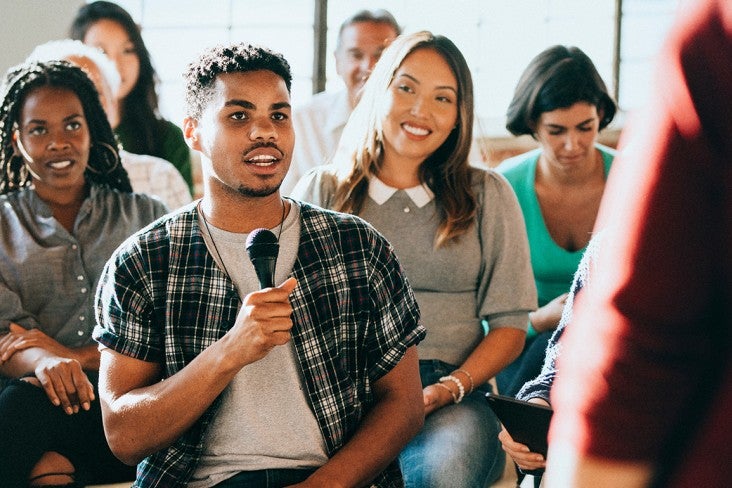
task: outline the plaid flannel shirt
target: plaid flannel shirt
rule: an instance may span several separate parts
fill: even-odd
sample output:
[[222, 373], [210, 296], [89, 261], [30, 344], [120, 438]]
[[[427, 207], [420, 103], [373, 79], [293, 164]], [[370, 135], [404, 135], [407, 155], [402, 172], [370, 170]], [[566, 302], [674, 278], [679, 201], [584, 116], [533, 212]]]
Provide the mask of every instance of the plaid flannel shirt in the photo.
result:
[[[414, 296], [392, 248], [384, 238], [358, 217], [328, 211], [301, 202], [301, 233], [297, 259], [292, 272], [299, 284], [290, 297], [293, 310], [292, 338], [303, 376], [308, 398], [324, 437], [328, 453], [332, 455], [350, 439], [373, 402], [372, 384], [388, 372], [399, 362], [407, 348], [418, 343], [425, 335]], [[96, 297], [97, 323], [93, 337], [102, 344], [120, 353], [142, 360], [162, 363], [165, 377], [175, 374], [234, 325], [239, 306], [238, 295], [232, 283], [216, 265], [205, 244], [198, 226], [195, 206], [191, 205], [161, 220], [155, 226], [133, 236], [117, 250], [105, 267]], [[194, 471], [203, 448], [204, 433], [219, 405], [216, 400], [197, 422], [171, 446], [148, 457], [139, 465], [135, 487], [160, 486], [184, 486]], [[379, 487], [403, 486], [396, 460], [373, 483]]]

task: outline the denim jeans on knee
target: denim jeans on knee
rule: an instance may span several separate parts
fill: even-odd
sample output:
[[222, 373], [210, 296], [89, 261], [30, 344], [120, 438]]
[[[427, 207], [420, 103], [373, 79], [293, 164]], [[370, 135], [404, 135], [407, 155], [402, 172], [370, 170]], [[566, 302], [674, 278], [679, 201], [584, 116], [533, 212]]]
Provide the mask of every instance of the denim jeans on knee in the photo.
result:
[[[483, 488], [500, 477], [504, 469], [505, 457], [497, 437], [500, 430], [500, 424], [488, 405], [484, 395], [490, 390], [490, 385], [481, 385], [459, 404], [445, 406], [426, 417], [424, 427], [401, 452], [399, 460], [406, 488], [474, 488]], [[423, 386], [437, 382], [441, 376], [448, 375], [458, 367], [436, 360], [420, 360], [420, 373]]]
[[549, 330], [538, 334], [530, 338], [527, 338], [524, 348], [518, 358], [508, 365], [496, 375], [496, 382], [499, 393], [508, 396], [516, 396], [525, 383], [537, 377], [541, 372], [546, 354], [546, 349], [549, 341], [555, 330]]
[[230, 478], [216, 485], [216, 488], [281, 488], [302, 482], [310, 476], [316, 469], [271, 469], [241, 472]]

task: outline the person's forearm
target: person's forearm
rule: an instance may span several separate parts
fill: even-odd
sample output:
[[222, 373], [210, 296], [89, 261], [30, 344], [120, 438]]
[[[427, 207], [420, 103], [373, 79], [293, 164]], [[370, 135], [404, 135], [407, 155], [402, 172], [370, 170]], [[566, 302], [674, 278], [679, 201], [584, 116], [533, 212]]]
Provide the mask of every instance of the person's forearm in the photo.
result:
[[[491, 330], [459, 368], [469, 372], [476, 387], [483, 384], [492, 378], [506, 366], [519, 356], [523, 348], [525, 340], [525, 331], [518, 329], [505, 327]], [[469, 385], [465, 383], [466, 391]]]
[[375, 404], [364, 417], [356, 433], [329, 461], [312, 475], [303, 486], [338, 488], [366, 486], [396, 458], [401, 450], [422, 427], [424, 422], [425, 410], [423, 402], [416, 346], [409, 347], [404, 356], [397, 366], [384, 377], [374, 383]]
[[[48, 351], [40, 347], [31, 347], [31, 348], [19, 350], [13, 353], [5, 363], [0, 364], [0, 375], [12, 378], [16, 378], [28, 375], [33, 374], [37, 365], [42, 359], [50, 357], [57, 357], [56, 353]], [[99, 354], [97, 345], [89, 345], [74, 349], [69, 349], [70, 352], [69, 357], [78, 361], [84, 370], [99, 370]]]
[[72, 353], [72, 358], [78, 360], [84, 370], [90, 370], [97, 371], [99, 367], [100, 352], [99, 354], [98, 344], [94, 343], [83, 347], [71, 349]]
[[[117, 457], [127, 464], [135, 464], [151, 454], [169, 446], [194, 424], [230, 382], [242, 366], [234, 366], [228, 359], [228, 353], [220, 346], [224, 338], [205, 350], [179, 372], [162, 381], [152, 378], [148, 379], [149, 386], [132, 389], [116, 398], [106, 382], [115, 380], [100, 374], [100, 394], [105, 421], [105, 430], [110, 446]], [[102, 372], [107, 357], [102, 355]]]
[[33, 374], [37, 364], [43, 359], [55, 355], [39, 347], [34, 347], [14, 352], [6, 362], [0, 364], [0, 375], [10, 378], [17, 378]]
[[562, 317], [563, 310], [569, 293], [565, 293], [556, 297], [552, 300], [534, 311], [529, 313], [529, 321], [534, 330], [539, 333], [555, 329], [558, 325]]
[[[28, 326], [28, 328], [12, 322], [9, 325], [9, 334], [0, 337], [0, 361], [9, 362], [13, 356], [18, 356], [11, 367], [15, 373], [28, 374], [34, 371], [40, 360], [48, 358], [63, 358], [76, 360], [83, 370], [99, 370], [99, 356], [98, 345], [94, 343], [78, 347], [69, 347], [59, 342], [54, 338], [48, 335], [40, 328]], [[26, 354], [19, 354], [23, 351], [34, 349], [34, 351]]]
[[536, 332], [539, 333], [554, 329], [558, 324], [562, 316], [554, 316], [545, 312], [544, 308], [540, 308], [535, 311], [529, 313], [529, 322]]
[[541, 332], [545, 330], [545, 325], [538, 308], [537, 310], [529, 313], [529, 323], [530, 327], [533, 327], [534, 331], [537, 333]]
[[326, 487], [359, 487], [366, 486], [394, 460], [402, 449], [417, 432], [422, 428], [424, 420], [424, 407], [420, 397], [405, 408], [405, 402], [398, 398], [387, 397], [378, 402], [365, 417], [358, 431], [350, 441], [310, 478], [311, 486]]

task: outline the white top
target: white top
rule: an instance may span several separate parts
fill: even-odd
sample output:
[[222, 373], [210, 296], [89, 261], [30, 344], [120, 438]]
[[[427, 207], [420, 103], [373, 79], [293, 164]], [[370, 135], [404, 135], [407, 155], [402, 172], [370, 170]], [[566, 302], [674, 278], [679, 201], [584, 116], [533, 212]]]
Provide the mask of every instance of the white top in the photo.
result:
[[142, 193], [158, 197], [167, 207], [171, 212], [192, 201], [189, 189], [184, 179], [176, 167], [167, 160], [153, 156], [136, 154], [121, 150], [120, 154], [121, 162], [128, 174], [133, 191], [137, 193]]
[[296, 140], [293, 156], [289, 171], [280, 188], [281, 195], [289, 195], [297, 182], [311, 168], [326, 163], [335, 152], [345, 125], [351, 112], [346, 89], [336, 92], [322, 92], [313, 96], [310, 102], [294, 109], [293, 114], [293, 124]]

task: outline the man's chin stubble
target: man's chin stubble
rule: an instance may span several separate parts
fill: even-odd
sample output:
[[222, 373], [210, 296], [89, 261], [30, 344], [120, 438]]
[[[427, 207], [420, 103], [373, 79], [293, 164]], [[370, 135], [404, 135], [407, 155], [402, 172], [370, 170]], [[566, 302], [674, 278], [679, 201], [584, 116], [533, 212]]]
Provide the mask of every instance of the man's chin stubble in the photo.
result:
[[255, 189], [244, 186], [240, 186], [237, 190], [240, 195], [248, 197], [254, 197], [258, 198], [270, 196], [279, 190], [281, 183], [273, 187], [268, 187], [260, 189]]

